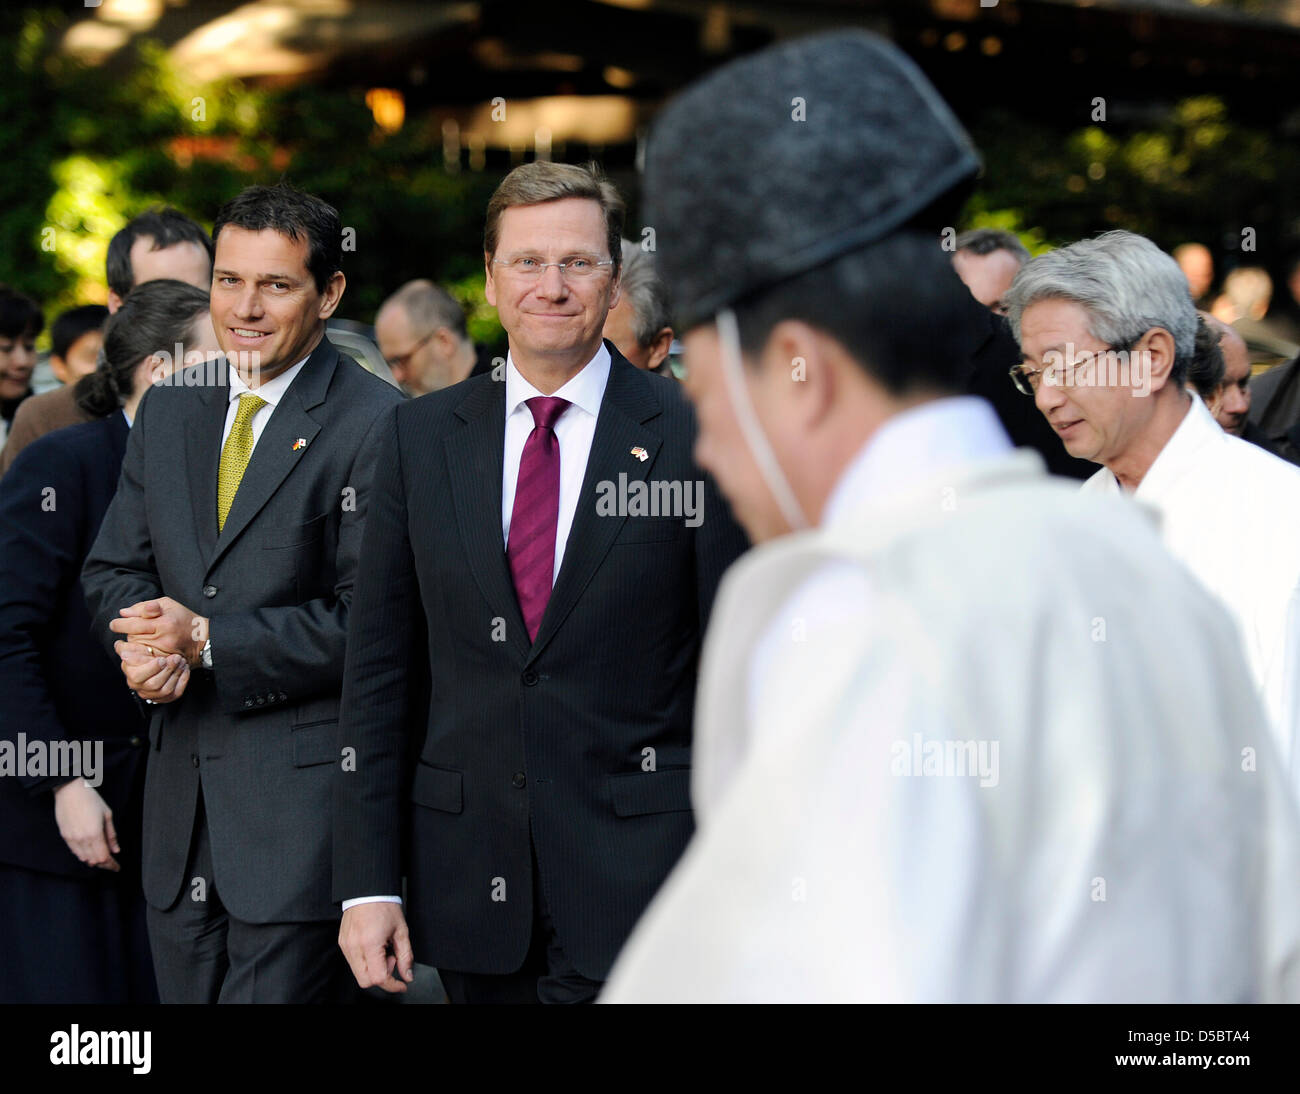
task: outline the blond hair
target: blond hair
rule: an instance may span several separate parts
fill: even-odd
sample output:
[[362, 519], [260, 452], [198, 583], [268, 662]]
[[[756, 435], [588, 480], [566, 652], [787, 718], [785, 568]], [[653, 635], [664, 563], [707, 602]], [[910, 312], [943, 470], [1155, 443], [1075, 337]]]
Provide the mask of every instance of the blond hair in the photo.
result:
[[543, 161], [534, 161], [515, 168], [501, 182], [489, 201], [484, 234], [484, 249], [489, 258], [494, 257], [498, 239], [500, 217], [505, 210], [513, 206], [532, 205], [575, 197], [597, 201], [604, 215], [608, 255], [613, 261], [613, 271], [616, 277], [621, 265], [621, 241], [625, 210], [625, 203], [617, 188], [607, 180], [597, 164], [591, 163], [581, 166]]

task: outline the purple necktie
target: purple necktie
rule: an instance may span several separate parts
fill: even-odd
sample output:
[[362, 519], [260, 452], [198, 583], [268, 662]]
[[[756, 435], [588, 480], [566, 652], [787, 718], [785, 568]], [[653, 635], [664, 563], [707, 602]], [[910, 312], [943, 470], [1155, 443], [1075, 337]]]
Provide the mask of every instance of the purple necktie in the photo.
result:
[[554, 424], [570, 403], [565, 399], [553, 397], [534, 397], [526, 401], [536, 423], [525, 444], [520, 463], [507, 546], [507, 556], [518, 600], [530, 640], [535, 640], [552, 588], [559, 501], [560, 455]]

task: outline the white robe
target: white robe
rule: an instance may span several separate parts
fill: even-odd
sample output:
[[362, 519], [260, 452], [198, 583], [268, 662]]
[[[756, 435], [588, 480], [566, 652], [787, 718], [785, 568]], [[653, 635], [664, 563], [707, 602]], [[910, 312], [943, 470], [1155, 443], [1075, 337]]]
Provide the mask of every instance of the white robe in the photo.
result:
[[[986, 406], [952, 399], [900, 415], [879, 432], [852, 467], [823, 527], [757, 547], [732, 568], [719, 591], [702, 661], [692, 790], [699, 828], [683, 857], [643, 916], [613, 968], [601, 1001], [1232, 1001], [1300, 998], [1300, 823], [1227, 613], [1171, 560], [1138, 511], [1047, 478], [1035, 453], [988, 450]], [[985, 745], [986, 777], [961, 773], [962, 741]]]
[[[1273, 727], [1280, 752], [1289, 769], [1291, 785], [1300, 799], [1300, 469], [1252, 444], [1224, 432], [1195, 393], [1189, 411], [1131, 496], [1157, 513], [1165, 545], [1221, 600], [1238, 624], [1246, 659]], [[1084, 492], [1118, 496], [1123, 493], [1114, 475], [1104, 467], [1083, 484]]]

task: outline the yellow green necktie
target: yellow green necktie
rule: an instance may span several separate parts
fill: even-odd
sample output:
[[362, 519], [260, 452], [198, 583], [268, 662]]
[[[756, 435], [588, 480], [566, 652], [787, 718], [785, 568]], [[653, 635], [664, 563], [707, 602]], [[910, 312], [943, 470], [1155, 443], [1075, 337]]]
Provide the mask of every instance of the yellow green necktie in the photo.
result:
[[221, 454], [218, 472], [217, 516], [219, 530], [223, 529], [235, 496], [250, 459], [254, 444], [254, 437], [251, 423], [254, 416], [267, 402], [256, 395], [242, 394], [239, 399], [235, 419]]

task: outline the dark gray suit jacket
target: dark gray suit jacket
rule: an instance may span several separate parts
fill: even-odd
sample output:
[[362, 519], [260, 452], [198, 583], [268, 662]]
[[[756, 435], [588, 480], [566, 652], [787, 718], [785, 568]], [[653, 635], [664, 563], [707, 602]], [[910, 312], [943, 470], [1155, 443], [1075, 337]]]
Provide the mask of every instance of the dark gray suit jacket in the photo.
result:
[[223, 368], [215, 385], [199, 365], [145, 394], [132, 429], [118, 489], [81, 575], [96, 633], [110, 647], [117, 636], [107, 627], [122, 607], [166, 595], [209, 618], [214, 670], [196, 669], [181, 700], [153, 708], [145, 799], [143, 880], [147, 901], [165, 910], [192, 884], [184, 871], [201, 788], [209, 827], [215, 888], [232, 916], [259, 923], [331, 919], [329, 799], [348, 615], [378, 424], [402, 395], [322, 340], [275, 409], [254, 451], [223, 530], [216, 528], [216, 479], [229, 392]]

